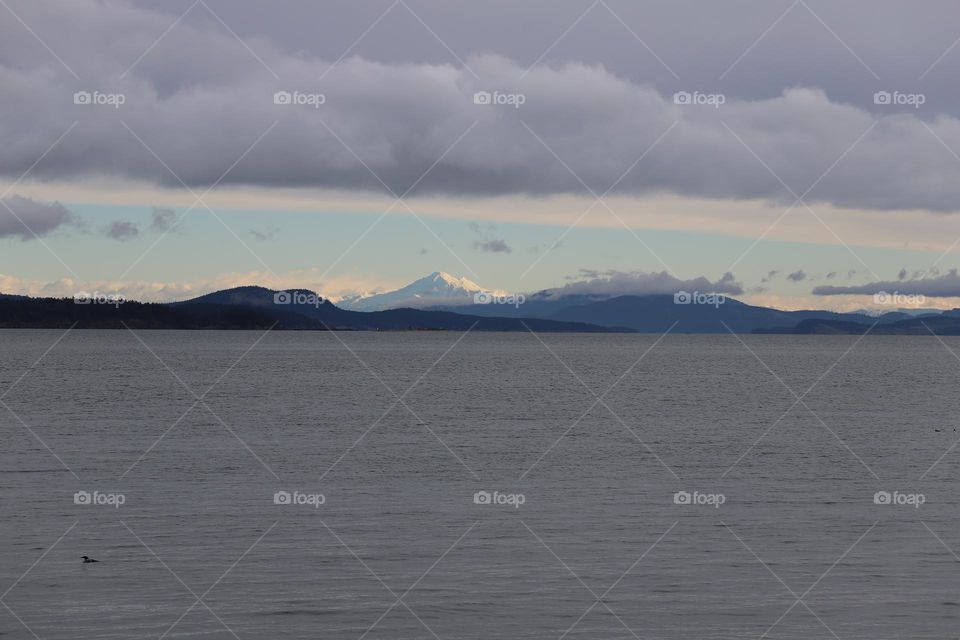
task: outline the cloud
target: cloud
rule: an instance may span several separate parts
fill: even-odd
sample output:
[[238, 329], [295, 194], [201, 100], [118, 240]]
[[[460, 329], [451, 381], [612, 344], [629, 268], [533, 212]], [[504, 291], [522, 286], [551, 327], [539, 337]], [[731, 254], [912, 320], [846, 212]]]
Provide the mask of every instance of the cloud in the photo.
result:
[[468, 225], [471, 230], [481, 238], [472, 244], [473, 248], [480, 251], [490, 253], [511, 253], [512, 249], [505, 240], [494, 235], [496, 232], [495, 227], [491, 224], [482, 226], [477, 223], [473, 222]]
[[902, 268], [898, 274], [898, 280], [902, 280], [901, 281], [906, 279], [908, 274], [906, 268]]
[[503, 239], [492, 239], [489, 240], [474, 242], [473, 247], [481, 251], [491, 253], [511, 253], [512, 250]]
[[633, 295], [672, 294], [681, 291], [694, 291], [740, 295], [744, 292], [742, 286], [731, 273], [724, 274], [719, 280], [712, 282], [703, 276], [687, 280], [682, 280], [666, 272], [635, 272], [607, 271], [602, 274], [581, 269], [581, 273], [597, 274], [594, 278], [565, 284], [564, 286], [543, 291], [538, 294], [550, 298], [555, 298], [571, 295], [600, 295], [604, 296]]
[[177, 216], [173, 209], [154, 207], [151, 213], [151, 230], [159, 232], [166, 232], [172, 230], [177, 222]]
[[929, 297], [960, 297], [960, 276], [955, 268], [946, 273], [935, 277], [917, 278], [908, 280], [882, 281], [853, 286], [819, 286], [814, 288], [812, 294], [822, 296], [845, 295], [871, 295], [882, 292], [889, 293], [894, 292], [905, 295], [917, 294]]
[[766, 283], [774, 279], [780, 272], [780, 270], [770, 270], [766, 275], [766, 276], [761, 279], [761, 282]]
[[[166, 186], [240, 185], [267, 187], [316, 187], [380, 193], [385, 185], [399, 194], [416, 185], [411, 195], [534, 195], [603, 192], [623, 176], [614, 193], [636, 195], [667, 193], [732, 201], [751, 199], [794, 202], [780, 178], [797, 194], [816, 184], [806, 200], [847, 208], [956, 212], [960, 198], [955, 159], [945, 148], [960, 149], [960, 120], [953, 116], [873, 111], [834, 100], [817, 87], [793, 87], [776, 96], [740, 98], [730, 95], [720, 109], [673, 104], [672, 93], [632, 81], [599, 65], [573, 62], [536, 66], [525, 75], [527, 65], [501, 55], [468, 55], [466, 65], [380, 61], [349, 57], [330, 69], [331, 58], [289, 54], [266, 39], [250, 37], [245, 45], [211, 23], [188, 21], [179, 24], [121, 80], [117, 80], [170, 26], [168, 15], [120, 3], [85, 0], [52, 0], [18, 6], [22, 20], [66, 51], [79, 82], [60, 64], [39, 53], [32, 35], [14, 20], [0, 22], [0, 99], [5, 140], [0, 149], [0, 171], [8, 177], [24, 173], [75, 120], [81, 122], [32, 171], [37, 178], [73, 180], [109, 175]], [[473, 93], [492, 90], [525, 95], [521, 108], [473, 104]], [[76, 91], [124, 94], [121, 107], [73, 103]], [[322, 89], [324, 104], [273, 104], [277, 90], [312, 95]], [[647, 152], [641, 169], [622, 173]], [[780, 179], [773, 179], [754, 154]]]
[[61, 226], [78, 222], [74, 216], [62, 205], [58, 202], [46, 203], [19, 196], [11, 196], [0, 200], [0, 237], [19, 237], [24, 241], [47, 235]]
[[837, 276], [837, 272], [833, 271], [831, 271], [826, 274], [825, 278], [829, 280], [829, 279], [833, 279]]
[[787, 280], [795, 283], [800, 282], [808, 278], [808, 274], [802, 270], [798, 270], [789, 274], [786, 276]]
[[257, 229], [250, 229], [249, 232], [255, 239], [262, 241], [275, 241], [280, 230], [275, 227], [270, 228], [262, 231]]
[[116, 240], [125, 241], [137, 237], [140, 232], [139, 227], [133, 222], [121, 220], [112, 221], [104, 230], [107, 236]]
[[[604, 7], [579, 0], [489, 0], [446, 0], [440, 3], [409, 3], [412, 9], [465, 60], [480, 52], [495, 52], [529, 66], [582, 15], [582, 19], [549, 55], [549, 61], [602, 60], [616, 75], [674, 91], [716, 86], [718, 77], [730, 68], [722, 83], [723, 90], [760, 98], [809, 81], [812, 71], [830, 94], [845, 102], [873, 106], [874, 90], [912, 87], [955, 39], [956, 5], [948, 0], [924, 3], [922, 13], [901, 0], [854, 0], [850, 2], [797, 5], [751, 0], [732, 10], [730, 5], [709, 0], [645, 3], [607, 2], [616, 17]], [[242, 2], [207, 2], [239, 34], [256, 33], [306, 57], [337, 59], [352, 39], [347, 34], [359, 35], [381, 17], [377, 27], [352, 50], [388, 62], [449, 62], [453, 56], [399, 5], [386, 13], [389, 2], [318, 3], [314, 2], [286, 2], [282, 12], [271, 11], [270, 4]], [[947, 55], [923, 79], [922, 87], [938, 108], [956, 111], [960, 103], [955, 82], [951, 82], [955, 59]], [[137, 5], [160, 8], [167, 14], [156, 35], [176, 19], [189, 3], [128, 0]], [[212, 17], [199, 6], [187, 15], [181, 24], [195, 24]], [[910, 47], [897, 46], [897, 41], [876, 38], [876, 33], [896, 32]], [[854, 52], [884, 79], [880, 84], [856, 59]], [[657, 56], [644, 51], [634, 35], [641, 35]], [[250, 47], [263, 57], [268, 50], [254, 40]], [[758, 45], [737, 61], [751, 43]], [[6, 0], [15, 6], [31, 0]], [[774, 24], [766, 38], [756, 39]], [[675, 79], [665, 65], [682, 77]]]
[[[148, 230], [159, 233], [175, 232], [179, 230], [178, 217], [173, 209], [154, 207], [151, 212]], [[122, 241], [128, 240], [140, 236], [141, 226], [133, 221], [117, 220], [111, 222], [104, 230], [105, 236]]]

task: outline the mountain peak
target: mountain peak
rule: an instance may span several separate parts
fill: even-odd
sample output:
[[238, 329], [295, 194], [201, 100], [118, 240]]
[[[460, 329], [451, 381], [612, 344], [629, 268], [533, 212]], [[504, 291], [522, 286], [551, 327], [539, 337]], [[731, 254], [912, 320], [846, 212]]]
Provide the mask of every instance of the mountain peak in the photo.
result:
[[397, 290], [339, 301], [337, 305], [347, 309], [361, 311], [370, 311], [404, 307], [420, 308], [439, 305], [461, 305], [474, 303], [474, 294], [486, 290], [476, 283], [464, 277], [460, 277], [441, 271], [436, 271]]
[[458, 277], [446, 272], [437, 271], [416, 282], [429, 281], [438, 284], [443, 283], [451, 287], [462, 289], [469, 292], [483, 291], [482, 287], [470, 280], [464, 277]]

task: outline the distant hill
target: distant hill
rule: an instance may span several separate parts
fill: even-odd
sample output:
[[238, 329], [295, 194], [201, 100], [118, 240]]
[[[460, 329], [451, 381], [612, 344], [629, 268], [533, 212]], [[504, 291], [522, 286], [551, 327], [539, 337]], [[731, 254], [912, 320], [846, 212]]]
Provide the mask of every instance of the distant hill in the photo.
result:
[[493, 318], [531, 318], [596, 325], [619, 330], [627, 329], [647, 333], [662, 333], [672, 326], [676, 333], [725, 333], [729, 330], [739, 333], [789, 331], [805, 320], [817, 320], [866, 324], [871, 326], [877, 319], [882, 325], [915, 317], [939, 317], [939, 310], [898, 309], [876, 316], [868, 312], [841, 313], [823, 310], [786, 311], [746, 304], [729, 296], [720, 296], [721, 304], [697, 304], [704, 301], [701, 295], [696, 301], [690, 296], [687, 304], [678, 303], [673, 294], [615, 295], [600, 292], [562, 295], [562, 289], [549, 289], [522, 295], [475, 295], [481, 289], [475, 283], [440, 272], [436, 272], [396, 291], [343, 302], [349, 305], [366, 305], [380, 309], [395, 308], [403, 301], [413, 301], [412, 306], [422, 309]]
[[186, 308], [170, 305], [129, 302], [116, 306], [101, 304], [76, 304], [72, 298], [55, 299], [51, 298], [0, 298], [0, 328], [50, 328], [63, 329], [73, 326], [84, 329], [123, 329], [125, 325], [133, 329], [234, 329], [265, 330], [277, 323], [285, 329], [324, 329], [319, 324], [295, 313], [270, 313], [256, 308], [210, 304], [198, 304]]
[[900, 311], [873, 317], [864, 313], [838, 313], [818, 310], [786, 311], [749, 305], [728, 297], [714, 304], [678, 303], [672, 295], [620, 296], [603, 300], [579, 296], [556, 300], [538, 298], [519, 304], [470, 304], [452, 310], [403, 308], [366, 312], [343, 309], [308, 290], [296, 289], [277, 291], [254, 285], [214, 292], [193, 299], [172, 303], [77, 304], [73, 299], [34, 298], [0, 295], [0, 328], [66, 328], [76, 323], [79, 328], [109, 328], [188, 329], [231, 329], [326, 330], [413, 331], [436, 330], [519, 331], [597, 333], [612, 332], [662, 333], [672, 326], [674, 333], [727, 333], [842, 334], [861, 334], [877, 322], [871, 333], [893, 335], [924, 335], [929, 333], [924, 323], [939, 335], [960, 335], [960, 309], [934, 315], [914, 316]]
[[[611, 327], [616, 326], [625, 327], [640, 332], [661, 333], [675, 323], [674, 333], [726, 333], [729, 329], [739, 333], [748, 333], [763, 329], [791, 329], [804, 320], [815, 319], [855, 322], [871, 324], [877, 319], [864, 313], [849, 314], [820, 310], [788, 311], [749, 305], [729, 297], [724, 298], [722, 304], [677, 304], [673, 295], [658, 294], [641, 296], [627, 295], [598, 300], [594, 297], [580, 296], [569, 296], [553, 299], [534, 295], [523, 304], [515, 307], [507, 305], [473, 305], [460, 308], [460, 312], [478, 315], [495, 314], [546, 318], [557, 320], [588, 323]], [[897, 311], [884, 314], [879, 318], [882, 324], [910, 318], [909, 314]]]
[[960, 335], [960, 315], [954, 310], [937, 316], [915, 317], [887, 323], [880, 323], [873, 327], [873, 322], [866, 323], [838, 320], [810, 319], [802, 321], [795, 326], [787, 329], [759, 329], [756, 333], [783, 333], [799, 335], [862, 335], [868, 331], [872, 335], [913, 335], [928, 336], [932, 334], [940, 336], [953, 336]]
[[260, 287], [241, 287], [209, 294], [194, 299], [174, 304], [177, 306], [214, 303], [275, 310], [288, 310], [333, 328], [344, 328], [358, 330], [465, 330], [476, 324], [475, 330], [488, 331], [526, 331], [525, 323], [532, 331], [557, 332], [608, 332], [612, 329], [586, 323], [528, 318], [480, 317], [453, 312], [424, 310], [406, 308], [367, 312], [345, 310], [317, 296], [313, 292], [298, 289], [279, 292]]
[[0, 297], [0, 328], [66, 328], [76, 324], [78, 328], [97, 329], [121, 329], [126, 325], [133, 329], [266, 329], [274, 325], [277, 330], [448, 330], [464, 331], [472, 327], [477, 331], [522, 331], [551, 332], [611, 332], [609, 328], [583, 323], [539, 319], [485, 318], [449, 312], [400, 309], [377, 312], [345, 311], [307, 290], [276, 291], [252, 286], [219, 291], [181, 302], [162, 304], [127, 301], [121, 304], [78, 304], [72, 299]]
[[[815, 318], [822, 319], [873, 322], [869, 316], [844, 314], [820, 310], [787, 311], [748, 305], [732, 298], [726, 298], [722, 304], [676, 304], [672, 295], [654, 295], [650, 296], [623, 296], [604, 301], [564, 309], [550, 317], [573, 321], [590, 321], [586, 318], [605, 318], [605, 322], [629, 327], [639, 331], [663, 331], [673, 323], [678, 322], [674, 331], [686, 333], [719, 333], [731, 330], [738, 333], [748, 333], [763, 327], [792, 327], [804, 320]], [[883, 322], [907, 317], [903, 314], [885, 314]]]

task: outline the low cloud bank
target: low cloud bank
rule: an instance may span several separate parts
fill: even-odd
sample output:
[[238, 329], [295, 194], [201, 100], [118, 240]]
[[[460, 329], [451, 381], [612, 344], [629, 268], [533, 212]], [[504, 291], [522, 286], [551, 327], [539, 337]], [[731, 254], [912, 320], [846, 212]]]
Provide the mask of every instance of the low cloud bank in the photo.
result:
[[672, 294], [681, 291], [711, 293], [720, 293], [728, 295], [742, 295], [744, 291], [741, 283], [737, 281], [732, 273], [727, 273], [714, 282], [703, 276], [686, 280], [680, 279], [666, 272], [631, 272], [609, 271], [602, 273], [586, 270], [580, 273], [588, 279], [569, 283], [561, 287], [545, 290], [537, 294], [549, 298], [556, 298], [572, 295], [602, 296]]
[[910, 279], [881, 281], [852, 286], [817, 286], [811, 291], [815, 295], [825, 296], [842, 295], [874, 295], [880, 293], [897, 293], [907, 295], [920, 295], [928, 297], [960, 297], [960, 276], [955, 268], [943, 274], [932, 277], [925, 277]]

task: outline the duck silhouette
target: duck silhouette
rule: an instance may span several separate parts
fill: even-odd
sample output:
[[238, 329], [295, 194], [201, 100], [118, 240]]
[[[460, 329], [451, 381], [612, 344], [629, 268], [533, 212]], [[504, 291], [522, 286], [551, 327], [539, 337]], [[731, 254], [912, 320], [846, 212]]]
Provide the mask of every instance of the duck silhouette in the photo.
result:
[[89, 556], [83, 555], [82, 558], [83, 563], [95, 563], [99, 562], [98, 560], [87, 557]]

